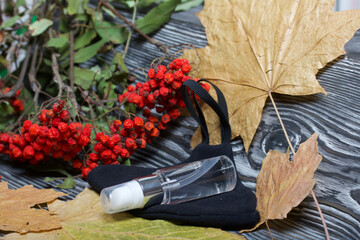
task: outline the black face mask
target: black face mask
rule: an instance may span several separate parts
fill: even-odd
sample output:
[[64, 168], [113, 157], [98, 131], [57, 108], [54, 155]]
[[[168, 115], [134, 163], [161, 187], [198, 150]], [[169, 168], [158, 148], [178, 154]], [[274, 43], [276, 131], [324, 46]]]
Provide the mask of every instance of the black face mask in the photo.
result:
[[[252, 228], [260, 219], [259, 213], [256, 210], [256, 196], [252, 191], [246, 188], [238, 177], [235, 189], [229, 192], [192, 201], [171, 205], [161, 205], [162, 196], [160, 195], [142, 209], [133, 210], [129, 212], [136, 216], [148, 219], [161, 219], [173, 221], [184, 224], [189, 225], [220, 228], [226, 230], [239, 230]], [[233, 162], [233, 155], [232, 148], [230, 144], [231, 135], [231, 131], [228, 119], [228, 112], [226, 102], [222, 93], [216, 86], [205, 80], [200, 80], [210, 83], [216, 91], [218, 98], [218, 104], [199, 83], [192, 80], [188, 80], [182, 84], [181, 90], [182, 94], [186, 106], [191, 115], [200, 124], [202, 135], [202, 143], [197, 146], [192, 152], [188, 159], [182, 162], [181, 164], [218, 156], [227, 155]], [[91, 171], [88, 177], [88, 181], [94, 190], [99, 192], [104, 188], [129, 181], [136, 178], [152, 174], [157, 169], [132, 166], [114, 165], [102, 165]], [[221, 129], [222, 143], [218, 145], [209, 145], [209, 135], [204, 116], [194, 94], [197, 95], [214, 110], [220, 119]], [[192, 94], [196, 109], [192, 105], [188, 92], [188, 88], [192, 89]]]

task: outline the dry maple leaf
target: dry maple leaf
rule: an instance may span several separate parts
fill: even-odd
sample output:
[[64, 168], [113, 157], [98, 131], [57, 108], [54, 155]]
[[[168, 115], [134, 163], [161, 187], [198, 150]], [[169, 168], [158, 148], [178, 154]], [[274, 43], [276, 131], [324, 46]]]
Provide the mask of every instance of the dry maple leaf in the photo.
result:
[[[183, 56], [191, 61], [202, 60], [199, 69], [199, 76], [209, 79], [223, 91], [229, 107], [229, 115], [233, 138], [239, 136], [243, 138], [245, 149], [248, 150], [257, 128], [260, 122], [262, 113], [267, 97], [274, 93], [294, 95], [306, 95], [318, 93], [326, 93], [316, 79], [316, 73], [330, 61], [345, 53], [343, 46], [360, 26], [360, 10], [337, 12], [332, 12], [335, 0], [233, 0], [213, 1], [207, 0], [204, 8], [198, 15], [202, 23], [205, 27], [208, 44], [205, 48], [185, 51]], [[220, 143], [219, 121], [209, 106], [203, 107], [207, 121], [212, 144]], [[199, 128], [191, 141], [192, 147], [201, 142], [201, 138]]]
[[284, 154], [278, 151], [270, 150], [263, 161], [261, 170], [257, 178], [256, 190], [257, 204], [257, 209], [260, 213], [261, 219], [259, 223], [253, 229], [244, 231], [252, 231], [267, 220], [274, 219], [284, 219], [294, 206], [295, 207], [300, 204], [303, 199], [308, 195], [314, 186], [316, 181], [313, 177], [315, 171], [322, 160], [322, 156], [318, 154], [317, 134], [313, 134], [308, 140], [300, 145], [298, 150], [295, 154], [291, 163], [289, 160], [289, 150]]
[[51, 212], [43, 209], [30, 208], [34, 206], [34, 205], [42, 203], [48, 203], [54, 201], [56, 198], [67, 195], [63, 193], [55, 191], [51, 189], [35, 189], [31, 184], [15, 190], [8, 189], [7, 182], [0, 182], [0, 230], [7, 231], [13, 231], [21, 233], [42, 231], [46, 230], [57, 229], [61, 227], [58, 217], [54, 216]]
[[74, 200], [66, 202], [58, 200], [48, 206], [49, 210], [55, 212], [59, 217], [62, 225], [62, 229], [38, 233], [29, 233], [24, 235], [14, 233], [6, 235], [3, 240], [27, 239], [28, 240], [47, 240], [56, 239], [63, 240], [86, 239], [139, 239], [146, 240], [155, 239], [160, 240], [183, 239], [225, 239], [246, 239], [241, 236], [213, 228], [209, 228], [185, 226], [181, 226], [162, 220], [147, 220], [134, 217], [127, 213], [122, 213], [109, 215], [104, 212], [100, 203], [99, 195], [95, 192], [86, 188], [83, 192], [78, 195]]

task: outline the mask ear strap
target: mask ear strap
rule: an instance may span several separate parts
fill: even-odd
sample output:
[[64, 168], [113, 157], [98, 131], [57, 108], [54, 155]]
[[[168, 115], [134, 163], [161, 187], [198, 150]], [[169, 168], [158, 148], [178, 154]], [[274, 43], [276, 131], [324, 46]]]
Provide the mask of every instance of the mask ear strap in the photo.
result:
[[228, 112], [225, 98], [221, 91], [213, 84], [207, 80], [202, 79], [198, 82], [206, 82], [212, 85], [215, 90], [217, 94], [218, 99], [218, 103], [214, 100], [208, 92], [197, 82], [193, 80], [188, 80], [182, 84], [181, 91], [185, 104], [188, 109], [190, 113], [198, 122], [201, 127], [203, 135], [203, 142], [205, 141], [209, 144], [209, 136], [207, 127], [205, 119], [201, 109], [198, 103], [194, 97], [195, 106], [199, 115], [197, 115], [191, 103], [186, 87], [190, 88], [193, 92], [193, 96], [197, 95], [213, 109], [220, 119], [221, 127], [222, 143], [230, 142], [231, 136], [231, 128], [229, 123]]

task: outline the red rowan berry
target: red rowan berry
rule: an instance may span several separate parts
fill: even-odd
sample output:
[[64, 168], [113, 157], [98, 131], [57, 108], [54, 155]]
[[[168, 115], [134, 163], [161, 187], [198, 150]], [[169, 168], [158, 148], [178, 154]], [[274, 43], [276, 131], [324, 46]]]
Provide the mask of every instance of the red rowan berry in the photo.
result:
[[15, 111], [18, 112], [22, 112], [24, 109], [24, 104], [22, 100], [17, 99], [15, 100], [11, 103], [11, 104]]
[[158, 72], [165, 72], [167, 70], [166, 66], [162, 65], [161, 65], [159, 66], [158, 67]]
[[29, 145], [25, 147], [23, 151], [23, 156], [25, 159], [29, 159], [33, 156], [35, 152], [33, 148]]
[[50, 146], [46, 145], [45, 145], [42, 150], [43, 153], [48, 155], [49, 154], [51, 153], [52, 149]]
[[54, 112], [55, 113], [59, 113], [61, 111], [63, 107], [58, 103], [54, 103], [52, 107], [52, 108]]
[[68, 124], [64, 122], [60, 122], [58, 126], [58, 130], [63, 133], [64, 132], [65, 132], [69, 129], [69, 125]]
[[20, 158], [22, 155], [23, 154], [20, 148], [18, 147], [14, 147], [11, 151], [13, 159], [14, 158]]
[[164, 77], [164, 81], [169, 85], [171, 85], [174, 79], [174, 75], [171, 73], [169, 72], [165, 74]]
[[104, 145], [106, 145], [110, 138], [108, 135], [104, 134], [102, 134], [99, 138], [100, 142]]
[[203, 88], [207, 91], [211, 90], [210, 89], [210, 85], [207, 83], [200, 83]]
[[123, 159], [127, 159], [129, 156], [130, 155], [128, 150], [123, 148], [120, 153], [121, 158]]
[[84, 147], [85, 146], [89, 143], [90, 140], [88, 136], [82, 135], [81, 135], [78, 141], [79, 144]]
[[140, 89], [143, 85], [144, 84], [139, 82], [137, 83], [136, 84], [136, 90]]
[[136, 131], [130, 131], [129, 133], [129, 137], [133, 139], [137, 138], [138, 135]]
[[147, 122], [144, 124], [144, 128], [148, 131], [150, 131], [154, 128], [154, 124], [151, 122]]
[[31, 136], [36, 137], [38, 134], [40, 129], [38, 125], [36, 124], [32, 124], [29, 129], [29, 132]]
[[10, 138], [10, 136], [8, 134], [4, 133], [2, 135], [1, 133], [0, 141], [5, 142], [9, 142]]
[[130, 138], [127, 138], [125, 142], [125, 145], [127, 149], [134, 149], [132, 148], [136, 147], [136, 145], [134, 139]]
[[63, 157], [63, 160], [67, 162], [70, 162], [73, 158], [72, 154], [68, 152], [69, 153], [65, 153]]
[[84, 168], [83, 167], [81, 175], [82, 179], [86, 180], [88, 175], [91, 171], [92, 170], [88, 167]]
[[148, 121], [154, 123], [154, 124], [159, 122], [159, 119], [157, 117], [153, 116], [149, 116], [148, 119]]
[[97, 154], [95, 153], [89, 153], [89, 155], [88, 156], [91, 161], [95, 162], [99, 160], [99, 158]]
[[58, 158], [62, 158], [64, 154], [63, 155], [63, 151], [59, 150], [54, 151], [52, 153], [52, 157], [58, 159]]
[[63, 122], [68, 122], [70, 119], [70, 115], [68, 111], [67, 110], [63, 110], [63, 112], [62, 110], [59, 116], [60, 118]]
[[44, 126], [40, 126], [39, 131], [39, 136], [43, 138], [47, 138], [48, 137], [49, 129], [48, 127]]
[[76, 146], [77, 143], [75, 139], [71, 138], [68, 138], [67, 140], [68, 144], [72, 147]]
[[49, 119], [53, 119], [55, 116], [55, 112], [51, 109], [52, 110], [47, 110], [46, 113], [46, 117]]
[[119, 134], [123, 137], [128, 137], [129, 133], [127, 130], [128, 129], [122, 128], [119, 133], [121, 133]]
[[39, 151], [41, 151], [43, 149], [43, 145], [41, 145], [36, 142], [31, 142], [30, 144], [34, 150]]
[[148, 70], [148, 77], [150, 78], [154, 78], [155, 76], [155, 69], [151, 68]]
[[154, 94], [149, 94], [147, 97], [147, 101], [151, 103], [155, 103], [156, 101]]
[[91, 163], [89, 166], [90, 169], [93, 169], [99, 166], [98, 165], [97, 163]]
[[23, 126], [26, 131], [29, 131], [30, 127], [32, 124], [33, 123], [29, 120], [25, 120], [27, 121], [24, 121]]
[[191, 65], [189, 64], [183, 64], [183, 65], [181, 69], [182, 72], [186, 74], [190, 72], [191, 70]]
[[107, 149], [101, 152], [100, 156], [102, 160], [106, 160], [111, 158], [111, 152], [112, 154], [111, 150]]
[[54, 117], [56, 118], [52, 119], [51, 125], [54, 127], [58, 127], [59, 124], [62, 120], [58, 117]]
[[134, 124], [134, 123], [131, 119], [127, 119], [125, 120], [123, 125], [125, 129], [129, 129], [133, 128]]
[[180, 88], [182, 84], [182, 82], [178, 81], [174, 81], [172, 84], [172, 88], [175, 90], [180, 89]]
[[166, 96], [169, 94], [169, 89], [166, 87], [161, 87], [159, 91], [161, 96], [165, 97]]
[[143, 110], [143, 116], [145, 117], [149, 117], [151, 113], [150, 109], [147, 109], [147, 108]]
[[56, 128], [52, 127], [51, 127], [48, 134], [49, 139], [50, 139], [54, 140], [59, 138], [60, 137], [60, 133], [59, 132]]
[[140, 117], [135, 117], [133, 120], [135, 127], [142, 127], [144, 123], [142, 118]]
[[135, 140], [137, 147], [141, 148], [145, 148], [146, 147], [146, 143], [145, 139], [141, 138], [139, 138]]
[[113, 135], [112, 135], [110, 139], [113, 141], [114, 141], [115, 144], [121, 141], [121, 138], [119, 134], [115, 134]]
[[80, 170], [83, 166], [82, 162], [78, 159], [76, 159], [72, 161], [72, 165], [74, 169], [76, 169]]
[[153, 128], [150, 133], [150, 136], [154, 137], [158, 137], [160, 133], [158, 129], [157, 128]]
[[34, 158], [38, 161], [40, 161], [45, 158], [45, 156], [43, 152], [41, 152], [37, 151], [36, 153], [35, 151]]
[[161, 130], [165, 130], [167, 126], [166, 123], [165, 123], [161, 121], [161, 122], [158, 123], [158, 129]]
[[128, 92], [134, 92], [135, 91], [135, 87], [133, 85], [129, 85], [127, 88]]
[[0, 143], [0, 153], [4, 152], [5, 148], [6, 148], [5, 145]]
[[104, 151], [105, 149], [105, 147], [100, 143], [98, 143], [94, 145], [94, 151], [98, 153], [100, 153]]
[[157, 72], [155, 77], [159, 80], [163, 80], [164, 78], [164, 72], [163, 71], [159, 71]]
[[170, 115], [172, 119], [175, 119], [179, 117], [181, 113], [179, 109], [177, 108], [173, 108], [169, 111], [169, 115]]
[[115, 145], [112, 150], [114, 154], [115, 153], [116, 155], [120, 155], [122, 148], [122, 146], [120, 145]]
[[165, 123], [165, 124], [169, 122], [171, 119], [169, 114], [164, 114], [161, 118], [161, 122]]
[[155, 79], [151, 79], [148, 81], [151, 89], [155, 89], [158, 85], [157, 81]]

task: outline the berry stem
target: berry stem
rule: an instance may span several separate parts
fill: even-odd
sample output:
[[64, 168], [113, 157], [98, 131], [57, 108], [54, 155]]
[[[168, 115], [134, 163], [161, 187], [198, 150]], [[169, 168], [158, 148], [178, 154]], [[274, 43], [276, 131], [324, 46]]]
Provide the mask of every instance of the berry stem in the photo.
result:
[[[281, 125], [286, 138], [293, 155], [295, 155], [295, 151], [293, 146], [289, 138], [286, 130], [280, 115], [270, 90], [269, 92], [268, 90], [268, 94], [271, 100], [271, 101], [276, 113]], [[322, 222], [326, 237], [327, 240], [330, 240], [329, 231], [328, 233], [327, 225], [323, 216], [322, 211], [319, 204], [317, 200], [317, 198], [313, 190], [311, 190], [311, 193], [316, 206], [320, 216]]]
[[[130, 43], [130, 42], [132, 35], [133, 31], [130, 31], [128, 35], [128, 36], [124, 50], [122, 58], [125, 59], [126, 54], [127, 54]], [[138, 0], [136, 0], [133, 8], [132, 22], [130, 22], [134, 25], [135, 24], [137, 9]]]

